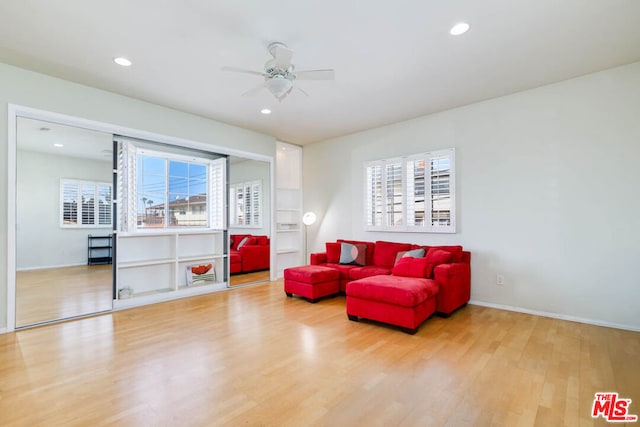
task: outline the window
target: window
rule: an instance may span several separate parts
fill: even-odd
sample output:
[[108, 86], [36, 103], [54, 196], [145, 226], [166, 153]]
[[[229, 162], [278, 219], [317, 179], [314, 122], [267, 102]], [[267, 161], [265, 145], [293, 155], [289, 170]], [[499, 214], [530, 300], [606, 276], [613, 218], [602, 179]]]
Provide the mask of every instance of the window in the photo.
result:
[[399, 158], [369, 162], [365, 164], [365, 192], [366, 196], [365, 207], [366, 213], [365, 224], [367, 230], [388, 231], [455, 232], [455, 200], [454, 149], [449, 149]]
[[121, 201], [121, 231], [130, 231], [149, 229], [195, 228], [224, 229], [224, 190], [226, 158], [211, 159], [150, 150], [138, 147], [130, 141], [119, 141], [119, 152], [118, 197]]
[[112, 225], [112, 186], [107, 183], [94, 182], [77, 180], [63, 179], [60, 182], [60, 225], [63, 227], [100, 227], [107, 228]]
[[262, 184], [260, 180], [234, 184], [230, 185], [230, 226], [253, 227], [258, 228], [262, 227]]

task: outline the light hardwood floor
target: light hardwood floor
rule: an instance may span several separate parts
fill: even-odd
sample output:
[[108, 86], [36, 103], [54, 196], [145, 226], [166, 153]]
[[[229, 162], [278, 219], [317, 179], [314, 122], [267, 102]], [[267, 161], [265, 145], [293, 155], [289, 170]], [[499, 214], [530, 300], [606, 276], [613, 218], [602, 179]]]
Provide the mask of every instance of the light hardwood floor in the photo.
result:
[[62, 319], [104, 311], [111, 310], [113, 298], [112, 289], [112, 265], [85, 265], [70, 267], [22, 271], [16, 273], [16, 325], [19, 327], [53, 320]]
[[568, 322], [470, 305], [446, 319], [436, 317], [426, 321], [413, 337], [394, 328], [364, 321], [348, 322], [342, 296], [312, 304], [297, 298], [285, 298], [280, 281], [132, 309], [0, 335], [0, 425], [5, 426], [215, 426], [219, 425], [282, 426], [557, 426], [606, 425], [603, 419], [591, 420], [590, 413], [595, 391], [616, 391], [623, 397], [633, 399], [630, 412], [640, 414], [640, 333]]
[[253, 272], [247, 273], [235, 274], [230, 276], [229, 282], [229, 286], [236, 286], [269, 281], [270, 279], [270, 270], [264, 270], [262, 271]]

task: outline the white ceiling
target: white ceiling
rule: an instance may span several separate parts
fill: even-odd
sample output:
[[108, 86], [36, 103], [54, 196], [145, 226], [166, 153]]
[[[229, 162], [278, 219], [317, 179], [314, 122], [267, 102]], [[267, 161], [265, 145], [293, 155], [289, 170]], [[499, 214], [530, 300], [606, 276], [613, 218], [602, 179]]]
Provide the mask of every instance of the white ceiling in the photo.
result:
[[[281, 140], [301, 145], [488, 99], [640, 60], [640, 0], [454, 0], [390, 1], [188, 0], [64, 0], [3, 1], [0, 7], [0, 61], [273, 135]], [[296, 81], [310, 96], [295, 92], [280, 103], [266, 91], [252, 98], [240, 95], [259, 84], [261, 77], [220, 71], [225, 64], [260, 71], [269, 57], [266, 46], [273, 41], [285, 42], [294, 52], [293, 62], [298, 69], [335, 68], [336, 81]], [[472, 26], [469, 32], [456, 38], [447, 33], [452, 24], [464, 20]], [[115, 56], [125, 56], [133, 61], [133, 67], [123, 68], [111, 62]], [[259, 110], [267, 106], [274, 111], [270, 116], [261, 115]]]

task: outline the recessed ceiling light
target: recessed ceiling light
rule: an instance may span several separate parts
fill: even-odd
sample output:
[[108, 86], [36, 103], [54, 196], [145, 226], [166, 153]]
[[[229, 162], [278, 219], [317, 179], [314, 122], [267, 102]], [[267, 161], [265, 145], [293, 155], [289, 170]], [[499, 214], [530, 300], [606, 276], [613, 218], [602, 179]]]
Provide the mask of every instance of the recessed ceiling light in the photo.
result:
[[262, 108], [260, 112], [265, 115], [271, 114], [272, 111], [271, 110], [267, 108]]
[[468, 23], [464, 22], [460, 22], [456, 24], [450, 29], [450, 34], [455, 36], [463, 34], [468, 31], [470, 27]]
[[53, 143], [54, 147], [58, 147], [59, 148], [64, 147], [64, 145], [60, 143], [54, 143], [54, 145]]
[[128, 67], [132, 65], [132, 62], [128, 59], [124, 57], [117, 57], [112, 60], [117, 64], [126, 67]]

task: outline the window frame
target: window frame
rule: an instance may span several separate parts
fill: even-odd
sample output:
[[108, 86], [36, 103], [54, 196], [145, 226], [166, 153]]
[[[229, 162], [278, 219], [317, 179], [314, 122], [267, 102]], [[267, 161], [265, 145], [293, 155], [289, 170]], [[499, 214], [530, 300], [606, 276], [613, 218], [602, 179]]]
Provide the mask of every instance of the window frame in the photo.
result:
[[[124, 138], [117, 138], [119, 146], [118, 151], [118, 197], [122, 199], [119, 215], [119, 230], [126, 233], [174, 233], [184, 231], [209, 231], [226, 229], [226, 157], [208, 158], [195, 155], [187, 155], [145, 148]], [[206, 201], [205, 208], [207, 224], [203, 226], [191, 225], [170, 225], [168, 220], [170, 211], [169, 202], [169, 165], [171, 161], [200, 164], [206, 166], [207, 173], [205, 186], [206, 190]], [[163, 210], [165, 219], [163, 227], [139, 227], [138, 222], [138, 195], [142, 189], [138, 188], [138, 161], [140, 156], [161, 158], [166, 162], [166, 166], [164, 175], [165, 183], [164, 193], [165, 197]]]
[[[61, 178], [59, 184], [59, 226], [62, 228], [76, 229], [77, 228], [102, 228], [109, 229], [113, 227], [113, 184], [106, 182], [67, 178]], [[76, 223], [65, 223], [65, 185], [75, 186], [78, 206], [76, 208]], [[93, 207], [93, 219], [92, 223], [84, 224], [82, 222], [83, 209], [82, 204], [83, 187], [93, 187], [94, 206]], [[107, 187], [109, 190], [110, 201], [105, 205], [109, 207], [109, 223], [100, 223], [101, 214], [100, 209], [100, 203], [95, 201], [100, 199], [101, 194], [100, 189]]]
[[[364, 167], [364, 231], [403, 232], [442, 233], [456, 233], [455, 154], [455, 149], [451, 148], [436, 151], [365, 162]], [[433, 209], [434, 193], [434, 180], [442, 176], [432, 171], [432, 161], [443, 158], [447, 158], [449, 163], [448, 178], [448, 196], [450, 207], [449, 211], [448, 225], [434, 225], [434, 213]], [[424, 193], [423, 197], [424, 209], [424, 216], [423, 223], [418, 225], [409, 223], [417, 211], [411, 208], [415, 204], [410, 202], [416, 199], [415, 186], [411, 186], [409, 182], [410, 166], [417, 161], [424, 161]], [[389, 203], [389, 194], [397, 198], [397, 193], [388, 188], [387, 172], [390, 165], [401, 165], [402, 182], [399, 196], [401, 201], [402, 210], [389, 211], [389, 206], [396, 206], [398, 202]], [[397, 218], [397, 212], [401, 212], [401, 223], [389, 224], [389, 218]]]

